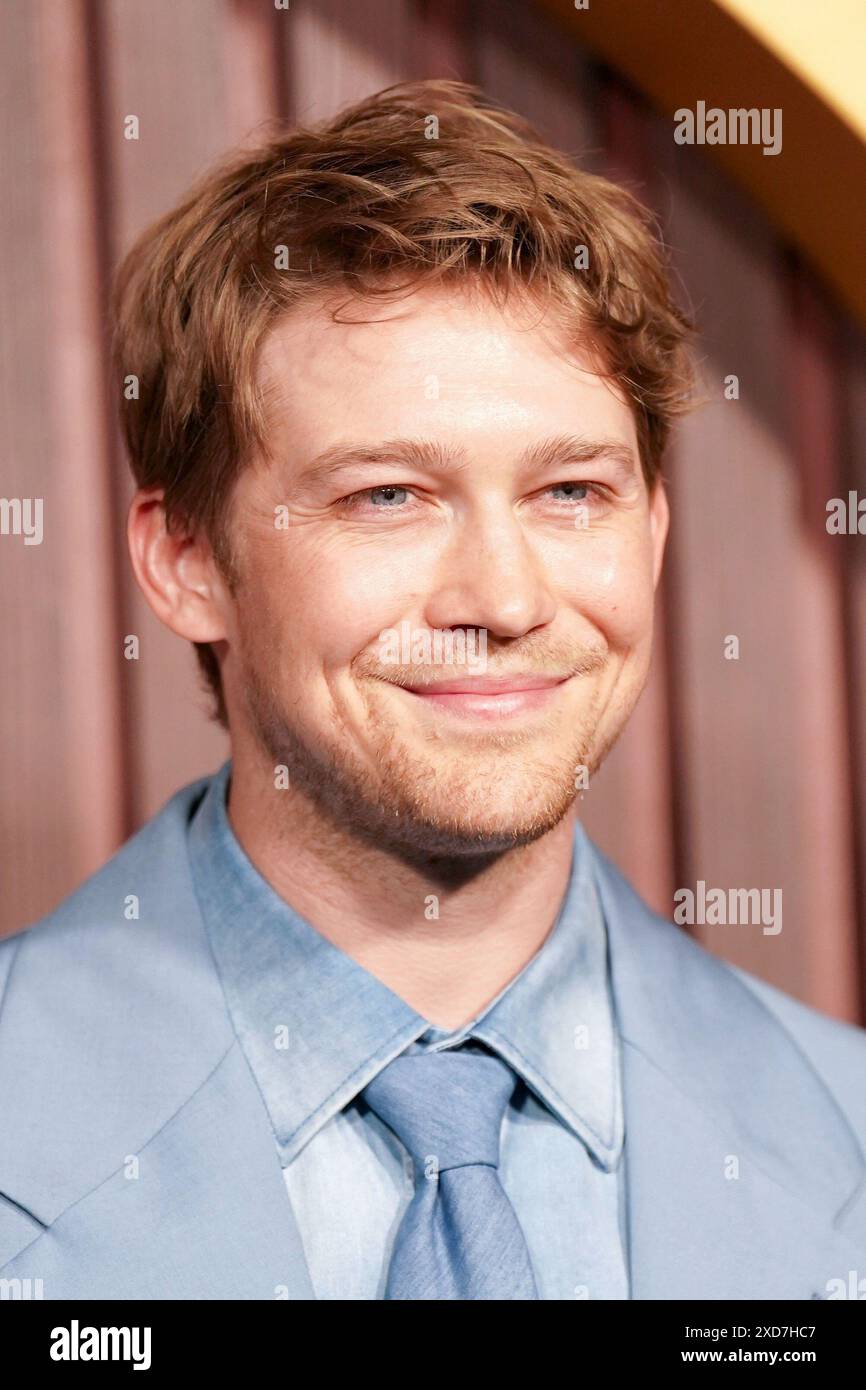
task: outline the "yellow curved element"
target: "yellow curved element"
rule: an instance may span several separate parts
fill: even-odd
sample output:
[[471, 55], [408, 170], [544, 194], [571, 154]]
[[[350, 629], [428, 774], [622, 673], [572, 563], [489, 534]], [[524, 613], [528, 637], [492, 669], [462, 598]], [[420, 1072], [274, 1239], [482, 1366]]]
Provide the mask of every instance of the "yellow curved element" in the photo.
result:
[[773, 53], [851, 127], [866, 141], [866, 80], [862, 69], [866, 60], [866, 0], [825, 0], [824, 4], [810, 0], [715, 0], [744, 28], [751, 31], [765, 49]]
[[866, 242], [866, 85], [856, 69], [866, 50], [866, 0], [590, 0], [588, 9], [577, 9], [573, 0], [539, 0], [568, 30], [574, 40], [631, 81], [671, 123], [673, 140], [674, 113], [684, 108], [761, 109], [782, 111], [783, 149], [776, 155], [765, 156], [760, 144], [706, 143], [704, 152], [747, 190], [787, 241], [803, 253], [847, 306], [866, 324], [866, 276], [863, 271]]

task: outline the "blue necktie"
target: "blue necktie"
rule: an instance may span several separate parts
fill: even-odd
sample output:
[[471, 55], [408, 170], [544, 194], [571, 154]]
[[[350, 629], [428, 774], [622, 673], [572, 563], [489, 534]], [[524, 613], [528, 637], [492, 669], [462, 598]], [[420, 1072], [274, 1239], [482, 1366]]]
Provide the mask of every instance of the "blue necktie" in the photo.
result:
[[363, 1090], [364, 1100], [405, 1145], [415, 1164], [415, 1191], [395, 1238], [384, 1299], [431, 1299], [496, 1300], [537, 1299], [538, 1294], [523, 1231], [499, 1178], [499, 1135], [504, 1112], [518, 1079], [512, 1068], [492, 1053], [445, 1050], [400, 1055]]

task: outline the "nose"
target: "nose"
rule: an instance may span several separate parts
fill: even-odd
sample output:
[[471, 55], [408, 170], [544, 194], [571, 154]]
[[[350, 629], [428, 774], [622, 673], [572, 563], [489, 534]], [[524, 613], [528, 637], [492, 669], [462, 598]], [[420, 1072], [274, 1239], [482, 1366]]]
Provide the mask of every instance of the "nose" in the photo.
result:
[[426, 603], [425, 618], [430, 627], [441, 628], [473, 627], [487, 629], [492, 636], [513, 639], [551, 621], [555, 612], [555, 596], [540, 553], [534, 548], [512, 506], [503, 500], [460, 519], [448, 546], [441, 556], [436, 583]]

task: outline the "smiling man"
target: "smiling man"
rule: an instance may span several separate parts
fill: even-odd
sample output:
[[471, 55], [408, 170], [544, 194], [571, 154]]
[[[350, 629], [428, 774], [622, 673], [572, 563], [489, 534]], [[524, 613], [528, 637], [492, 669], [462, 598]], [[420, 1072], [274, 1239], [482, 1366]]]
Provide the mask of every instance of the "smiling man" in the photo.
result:
[[663, 251], [648, 216], [623, 189], [578, 169], [472, 88], [439, 81], [390, 88], [317, 129], [292, 130], [229, 159], [139, 240], [118, 274], [114, 306], [124, 434], [139, 488], [128, 517], [131, 563], [154, 613], [197, 652], [231, 742], [231, 762], [185, 789], [55, 914], [0, 947], [0, 980], [8, 979], [0, 1024], [0, 1266], [5, 1277], [42, 1279], [45, 1298], [533, 1299], [824, 1298], [866, 1254], [864, 1032], [832, 1021], [716, 959], [641, 903], [576, 821], [576, 794], [622, 731], [646, 680], [669, 511], [659, 471], [672, 420], [689, 400], [688, 322], [671, 298]]

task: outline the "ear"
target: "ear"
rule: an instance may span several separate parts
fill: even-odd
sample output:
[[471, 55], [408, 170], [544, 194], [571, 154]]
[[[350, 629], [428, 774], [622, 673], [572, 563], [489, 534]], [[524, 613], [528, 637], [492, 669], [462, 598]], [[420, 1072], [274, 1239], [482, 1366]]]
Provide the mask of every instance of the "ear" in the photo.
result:
[[136, 579], [154, 614], [174, 633], [192, 642], [213, 643], [226, 638], [225, 616], [228, 594], [214, 560], [211, 547], [203, 536], [168, 532], [161, 488], [137, 491], [130, 507], [127, 524], [127, 536], [131, 560]]
[[654, 482], [649, 501], [650, 524], [653, 561], [653, 588], [657, 588], [661, 573], [665, 546], [669, 529], [670, 514], [666, 492], [662, 482], [659, 477]]

